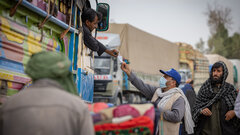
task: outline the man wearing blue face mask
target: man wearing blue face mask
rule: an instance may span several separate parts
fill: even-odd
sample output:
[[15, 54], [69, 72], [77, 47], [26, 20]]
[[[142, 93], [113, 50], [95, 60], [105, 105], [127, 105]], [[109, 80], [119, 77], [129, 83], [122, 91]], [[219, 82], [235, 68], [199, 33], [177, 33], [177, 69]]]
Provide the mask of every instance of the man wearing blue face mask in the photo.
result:
[[173, 68], [167, 71], [160, 70], [160, 72], [164, 75], [160, 78], [159, 83], [159, 87], [152, 86], [148, 84], [146, 84], [133, 73], [127, 64], [123, 62], [121, 66], [121, 68], [128, 76], [129, 81], [138, 89], [148, 98], [157, 105], [163, 117], [162, 124], [159, 122], [158, 126], [159, 125], [158, 129], [159, 135], [164, 132], [164, 135], [178, 135], [179, 133], [179, 129], [180, 123], [184, 116], [184, 118], [185, 128], [188, 134], [192, 134], [193, 132], [194, 122], [193, 122], [188, 101], [181, 89], [178, 88], [179, 83], [180, 85], [181, 78], [180, 74], [174, 69]]

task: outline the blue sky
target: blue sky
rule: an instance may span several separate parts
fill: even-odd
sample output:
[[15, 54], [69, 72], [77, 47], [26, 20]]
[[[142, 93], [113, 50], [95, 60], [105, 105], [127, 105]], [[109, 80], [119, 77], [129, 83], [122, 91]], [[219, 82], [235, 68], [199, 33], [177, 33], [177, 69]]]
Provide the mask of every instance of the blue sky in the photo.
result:
[[[206, 43], [210, 35], [209, 28], [207, 25], [207, 16], [204, 14], [207, 10], [207, 4], [212, 5], [216, 2], [222, 7], [227, 7], [231, 9], [231, 15], [233, 19], [232, 29], [230, 30], [230, 34], [233, 34], [235, 32], [240, 32], [240, 0], [97, 0], [100, 2], [107, 2], [110, 6], [110, 21], [117, 23], [128, 23], [134, 26], [147, 32], [173, 42], [184, 42], [189, 44], [194, 45], [202, 38]], [[91, 0], [89, 1], [93, 2], [96, 0]], [[93, 9], [95, 6], [93, 3]]]

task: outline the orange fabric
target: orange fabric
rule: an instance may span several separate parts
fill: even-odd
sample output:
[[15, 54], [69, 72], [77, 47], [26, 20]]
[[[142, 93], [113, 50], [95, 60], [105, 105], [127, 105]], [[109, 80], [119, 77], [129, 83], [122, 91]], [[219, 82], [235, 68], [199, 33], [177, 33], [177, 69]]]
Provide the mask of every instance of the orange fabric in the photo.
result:
[[88, 103], [88, 107], [89, 111], [91, 111], [95, 113], [97, 113], [104, 109], [108, 108], [108, 105], [106, 103], [102, 102], [97, 102], [99, 103], [89, 104]]

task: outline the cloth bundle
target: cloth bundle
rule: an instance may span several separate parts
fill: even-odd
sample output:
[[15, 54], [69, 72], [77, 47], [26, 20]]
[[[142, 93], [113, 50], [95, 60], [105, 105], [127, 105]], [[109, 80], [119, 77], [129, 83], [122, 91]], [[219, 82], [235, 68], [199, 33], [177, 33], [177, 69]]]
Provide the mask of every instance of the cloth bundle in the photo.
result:
[[139, 135], [144, 134], [153, 134], [154, 130], [155, 109], [154, 108], [153, 104], [147, 103], [149, 104], [126, 104], [108, 108], [103, 109], [97, 113], [93, 113], [92, 116], [93, 118], [96, 135], [109, 134], [122, 134], [122, 135], [126, 134], [130, 134], [135, 135], [133, 134]]

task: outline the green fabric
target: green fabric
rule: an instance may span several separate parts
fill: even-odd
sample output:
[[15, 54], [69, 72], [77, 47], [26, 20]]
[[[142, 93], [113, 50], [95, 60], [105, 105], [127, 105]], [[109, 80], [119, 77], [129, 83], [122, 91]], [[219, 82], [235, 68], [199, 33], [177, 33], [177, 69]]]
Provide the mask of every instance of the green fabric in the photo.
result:
[[234, 65], [233, 69], [234, 71], [233, 77], [234, 75], [233, 79], [234, 77], [234, 83], [237, 83], [238, 81], [238, 74], [236, 66]]
[[19, 91], [14, 89], [10, 89], [8, 88], [7, 92], [7, 96], [11, 96], [19, 92]]
[[73, 94], [77, 95], [77, 89], [75, 84], [73, 80], [73, 76], [69, 69], [71, 63], [70, 61], [63, 53], [59, 52], [45, 51], [43, 51], [32, 55], [31, 59], [28, 62], [25, 71], [26, 75], [27, 74], [32, 78], [33, 82], [39, 79], [48, 78], [52, 79], [58, 82], [64, 89], [65, 90]]
[[[212, 114], [207, 120], [205, 123], [205, 124], [202, 131], [202, 135], [222, 135], [221, 131], [220, 118], [220, 101], [213, 103], [212, 106], [211, 110]], [[220, 88], [214, 87], [214, 93], [217, 93], [219, 89]]]
[[161, 120], [161, 135], [164, 135], [163, 126], [163, 120]]

